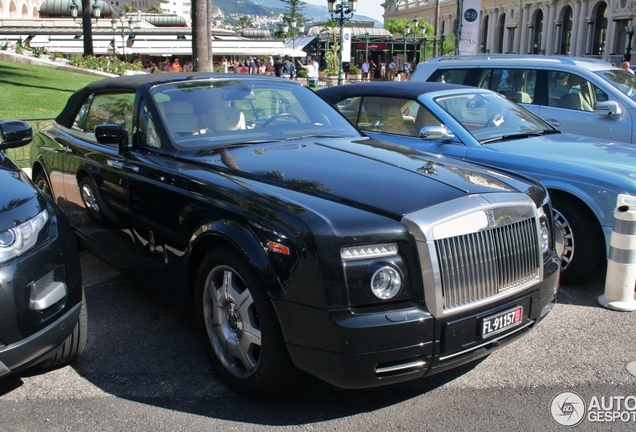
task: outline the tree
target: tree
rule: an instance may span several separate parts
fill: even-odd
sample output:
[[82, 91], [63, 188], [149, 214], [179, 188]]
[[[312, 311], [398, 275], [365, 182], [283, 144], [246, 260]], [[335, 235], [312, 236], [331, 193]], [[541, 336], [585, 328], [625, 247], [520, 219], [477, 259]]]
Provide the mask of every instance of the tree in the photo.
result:
[[210, 19], [212, 6], [210, 0], [193, 0], [192, 5], [192, 42], [193, 64], [193, 70], [200, 72], [212, 72], [212, 65], [210, 60], [211, 50], [211, 28]]
[[126, 13], [132, 13], [137, 11], [137, 9], [133, 6], [125, 2], [121, 8], [122, 11]]
[[93, 56], [94, 52], [93, 50], [92, 29], [92, 20], [91, 16], [92, 10], [92, 6], [90, 0], [81, 0], [82, 10], [82, 19], [83, 39], [84, 41], [83, 46], [83, 50], [84, 56]]
[[253, 23], [251, 20], [248, 16], [241, 16], [239, 20], [236, 22], [235, 27], [239, 29], [251, 28], [253, 27]]
[[288, 12], [283, 15], [283, 21], [289, 23], [294, 20], [299, 24], [297, 25], [304, 24], [308, 19], [303, 15], [302, 10], [306, 4], [306, 2], [299, 0], [279, 0], [287, 4]]
[[146, 10], [149, 13], [158, 14], [162, 14], [163, 12], [159, 5], [155, 4], [151, 6]]

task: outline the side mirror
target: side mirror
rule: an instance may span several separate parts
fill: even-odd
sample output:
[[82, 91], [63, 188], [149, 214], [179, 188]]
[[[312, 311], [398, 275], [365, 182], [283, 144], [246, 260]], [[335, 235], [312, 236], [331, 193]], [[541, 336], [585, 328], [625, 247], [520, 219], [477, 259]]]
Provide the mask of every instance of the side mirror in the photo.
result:
[[0, 122], [0, 150], [21, 147], [30, 143], [32, 140], [33, 135], [31, 126], [26, 122], [18, 120], [8, 120]]
[[603, 101], [601, 102], [597, 102], [594, 107], [594, 114], [601, 116], [618, 116], [622, 114], [622, 111], [620, 107], [617, 102], [613, 101]]
[[103, 124], [95, 126], [95, 135], [97, 140], [100, 144], [111, 145], [117, 145], [119, 155], [129, 151], [128, 134], [126, 126], [115, 124]]
[[452, 139], [456, 136], [451, 132], [444, 126], [425, 126], [420, 130], [419, 137], [423, 139], [440, 140]]

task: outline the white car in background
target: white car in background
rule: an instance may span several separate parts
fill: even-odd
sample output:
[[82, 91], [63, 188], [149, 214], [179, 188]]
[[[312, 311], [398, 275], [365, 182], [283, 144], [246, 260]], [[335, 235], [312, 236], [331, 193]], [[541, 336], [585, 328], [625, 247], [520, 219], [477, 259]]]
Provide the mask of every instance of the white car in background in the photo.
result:
[[420, 63], [412, 76], [410, 81], [427, 81], [469, 85], [494, 90], [517, 102], [561, 131], [621, 142], [636, 143], [636, 75], [597, 59], [557, 56], [500, 54], [492, 55], [481, 55], [436, 57], [426, 62]]

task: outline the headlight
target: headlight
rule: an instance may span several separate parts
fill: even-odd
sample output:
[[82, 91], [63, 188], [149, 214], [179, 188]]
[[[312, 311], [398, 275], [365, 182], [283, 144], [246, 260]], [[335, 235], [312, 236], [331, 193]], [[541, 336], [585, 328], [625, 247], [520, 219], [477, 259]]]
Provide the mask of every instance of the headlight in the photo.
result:
[[371, 279], [371, 289], [374, 295], [380, 299], [385, 300], [393, 298], [400, 290], [402, 283], [402, 279], [399, 273], [395, 268], [388, 266], [384, 266], [377, 270], [373, 275]]
[[31, 248], [35, 245], [40, 232], [44, 227], [49, 218], [48, 212], [45, 210], [33, 218], [15, 227], [0, 232], [0, 262], [4, 262], [22, 254]]
[[547, 226], [546, 220], [542, 220], [541, 222], [540, 239], [541, 251], [543, 254], [547, 253], [550, 247], [550, 231]]

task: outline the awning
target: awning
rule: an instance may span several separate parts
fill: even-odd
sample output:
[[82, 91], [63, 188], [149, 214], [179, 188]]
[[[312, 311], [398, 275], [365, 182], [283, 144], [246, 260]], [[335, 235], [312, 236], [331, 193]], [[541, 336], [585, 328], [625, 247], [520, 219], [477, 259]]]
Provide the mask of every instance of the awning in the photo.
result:
[[[95, 55], [130, 55], [135, 54], [158, 56], [187, 56], [192, 55], [192, 36], [177, 32], [172, 35], [167, 34], [157, 35], [133, 34], [124, 33], [123, 39], [121, 34], [93, 34], [93, 50]], [[223, 38], [223, 40], [214, 38], [211, 42], [212, 56], [247, 56], [288, 55], [298, 57], [307, 56], [304, 51], [288, 47], [280, 40], [258, 40], [239, 38]], [[36, 48], [46, 48], [49, 53], [58, 52], [68, 54], [83, 54], [83, 37], [80, 30], [74, 35], [53, 34], [49, 35], [40, 34], [30, 38], [30, 46]], [[18, 35], [0, 35], [0, 40], [26, 40], [30, 34]]]

